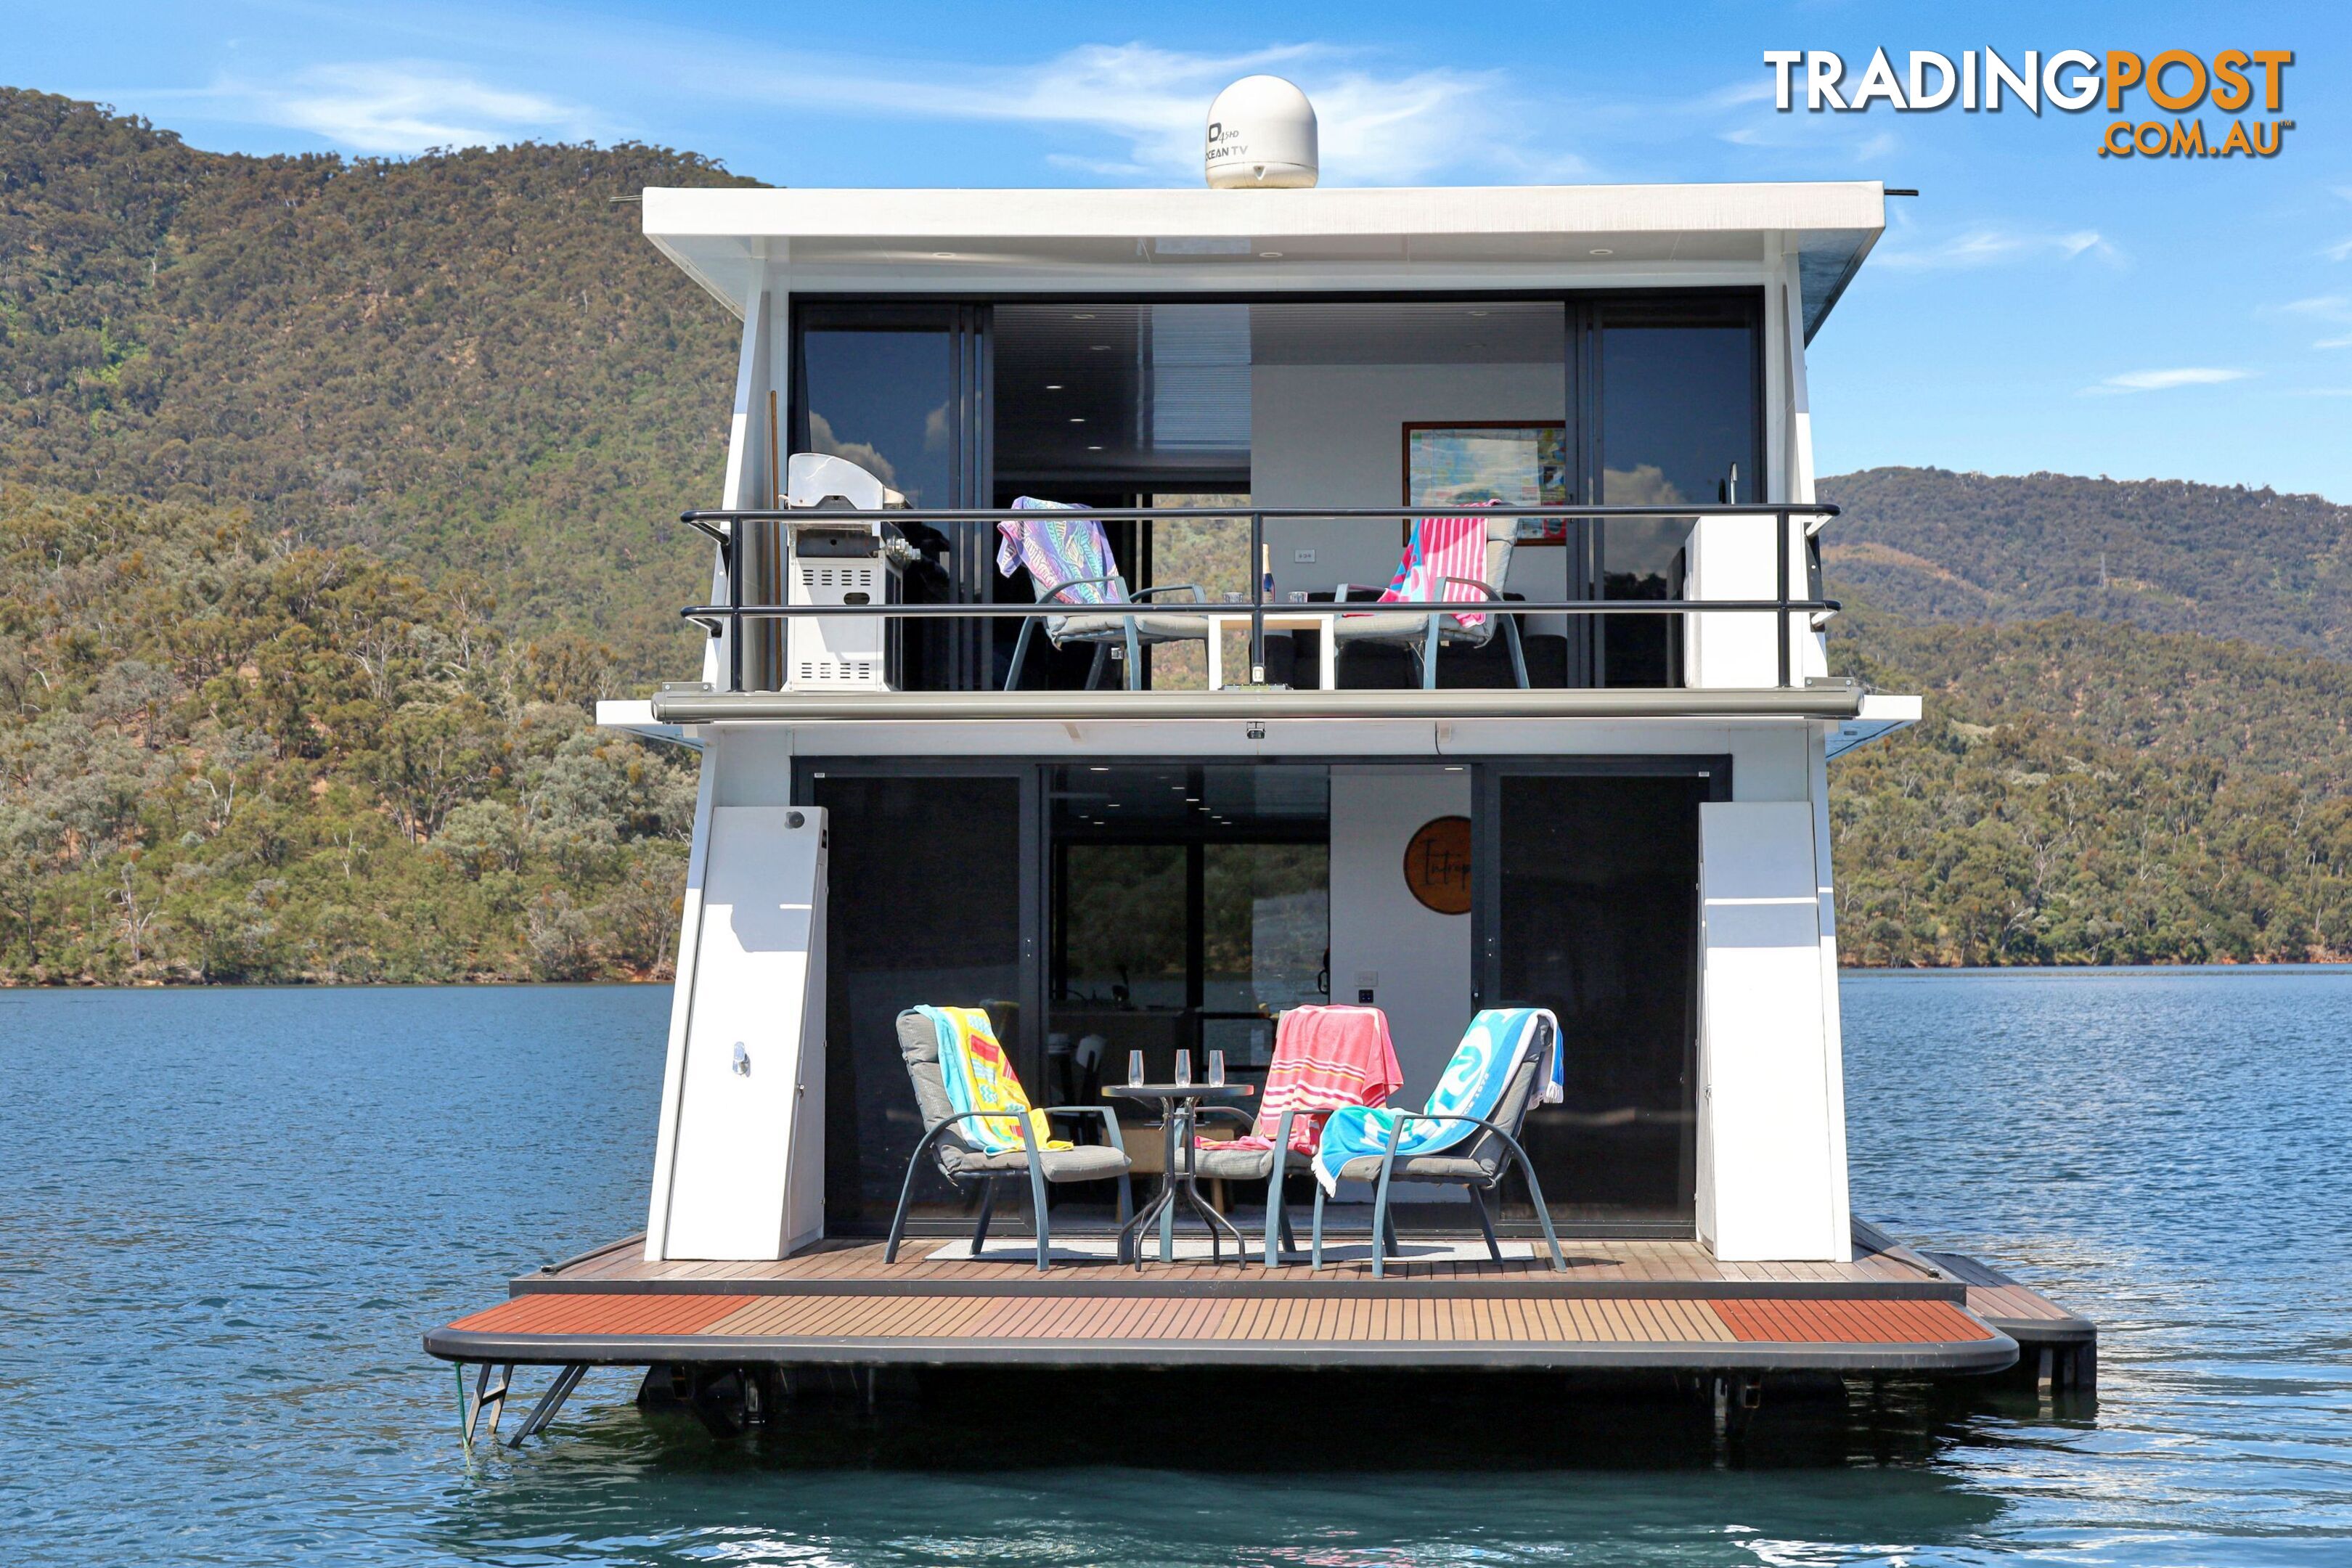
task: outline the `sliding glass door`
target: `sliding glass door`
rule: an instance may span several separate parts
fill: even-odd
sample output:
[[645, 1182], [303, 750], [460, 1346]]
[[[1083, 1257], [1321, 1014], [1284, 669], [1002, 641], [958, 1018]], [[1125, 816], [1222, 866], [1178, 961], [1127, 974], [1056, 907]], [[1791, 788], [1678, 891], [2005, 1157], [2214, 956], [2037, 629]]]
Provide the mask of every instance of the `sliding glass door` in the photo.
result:
[[[1728, 796], [1729, 760], [1591, 759], [1579, 763], [1497, 765], [1483, 771], [1476, 815], [1482, 1004], [1549, 1007], [1560, 1021], [1565, 1058], [1566, 1102], [1532, 1110], [1524, 1137], [1556, 1224], [1576, 1233], [1690, 1236], [1695, 1219], [1698, 804]], [[1511, 1208], [1526, 1218], [1527, 1193], [1515, 1184]]]
[[[990, 593], [994, 531], [982, 525], [925, 522], [921, 510], [991, 506], [991, 310], [988, 306], [940, 303], [898, 305], [795, 300], [793, 310], [793, 342], [790, 449], [834, 454], [857, 464], [908, 497], [910, 511], [902, 528], [923, 558], [907, 575], [909, 602], [985, 602]], [[920, 689], [972, 689], [989, 683], [988, 624], [914, 619], [904, 629], [908, 684]]]
[[[1024, 766], [959, 768], [950, 763], [865, 764], [803, 763], [794, 797], [830, 813], [826, 963], [826, 1226], [831, 1234], [875, 1233], [887, 1226], [921, 1126], [895, 1030], [898, 1014], [916, 1005], [984, 1005], [1024, 1082], [1037, 1083], [1033, 1005], [1037, 911], [1034, 769]], [[952, 1197], [935, 1172], [921, 1184], [925, 1214], [938, 1215]]]
[[[1767, 497], [1763, 460], [1760, 300], [1751, 293], [1591, 300], [1572, 305], [1571, 358], [1580, 429], [1573, 457], [1580, 471], [1580, 491], [1591, 504], [1670, 507], [1757, 501]], [[1667, 600], [1686, 597], [1693, 517], [1609, 521], [1583, 530], [1580, 566], [1584, 595], [1612, 600]], [[1585, 684], [1623, 687], [1672, 687], [1683, 685], [1684, 620], [1679, 615], [1648, 614], [1594, 616], [1579, 649]]]

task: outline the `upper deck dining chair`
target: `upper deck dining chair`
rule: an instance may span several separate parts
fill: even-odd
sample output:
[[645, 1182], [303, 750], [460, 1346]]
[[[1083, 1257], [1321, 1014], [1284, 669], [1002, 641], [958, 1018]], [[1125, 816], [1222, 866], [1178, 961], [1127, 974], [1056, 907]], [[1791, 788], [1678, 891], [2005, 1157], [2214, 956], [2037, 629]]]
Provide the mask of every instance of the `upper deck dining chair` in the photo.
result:
[[[1418, 518], [1395, 576], [1376, 596], [1368, 585], [1339, 584], [1334, 595], [1339, 602], [1423, 603], [1502, 604], [1519, 522], [1516, 518], [1475, 515]], [[1360, 642], [1411, 647], [1418, 657], [1423, 689], [1435, 690], [1440, 646], [1485, 647], [1500, 631], [1506, 640], [1517, 687], [1528, 689], [1529, 681], [1516, 614], [1465, 611], [1453, 612], [1364, 611], [1334, 616], [1330, 623], [1338, 652]]]
[[1131, 592], [1117, 565], [1100, 521], [1077, 507], [1024, 496], [1013, 501], [1016, 509], [1037, 511], [1036, 518], [1000, 521], [999, 573], [1007, 577], [1025, 569], [1038, 604], [1058, 603], [1079, 606], [1069, 615], [1024, 617], [1004, 685], [1006, 690], [1017, 689], [1029, 649], [1041, 618], [1048, 639], [1056, 648], [1072, 644], [1092, 644], [1097, 649], [1086, 688], [1095, 689], [1114, 646], [1124, 648], [1126, 689], [1140, 689], [1142, 647], [1170, 641], [1207, 641], [1216, 631], [1207, 616], [1151, 609], [1119, 611], [1091, 606], [1143, 605], [1160, 595], [1189, 591], [1195, 605], [1206, 602], [1202, 589], [1192, 584], [1162, 584]]

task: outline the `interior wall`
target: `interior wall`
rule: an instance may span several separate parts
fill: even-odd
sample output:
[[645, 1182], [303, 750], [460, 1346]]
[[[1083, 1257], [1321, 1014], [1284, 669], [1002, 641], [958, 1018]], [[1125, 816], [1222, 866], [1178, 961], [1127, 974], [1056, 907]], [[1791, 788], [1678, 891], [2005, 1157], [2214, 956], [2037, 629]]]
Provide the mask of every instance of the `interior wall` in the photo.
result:
[[[1403, 426], [1409, 423], [1564, 420], [1567, 404], [1565, 364], [1559, 363], [1474, 364], [1307, 365], [1260, 364], [1252, 369], [1251, 473], [1253, 500], [1265, 507], [1386, 507], [1402, 504]], [[1268, 525], [1277, 599], [1293, 590], [1328, 590], [1340, 582], [1385, 585], [1401, 555], [1400, 531], [1381, 525], [1307, 521]], [[1499, 585], [1526, 593], [1546, 566], [1558, 570], [1563, 551], [1517, 551], [1511, 583]], [[1311, 563], [1294, 559], [1299, 550], [1314, 551]], [[1549, 582], [1533, 585], [1556, 592]]]
[[1405, 852], [1415, 832], [1433, 818], [1472, 813], [1472, 775], [1467, 769], [1333, 766], [1330, 780], [1330, 980], [1334, 1002], [1355, 1003], [1365, 989], [1386, 1013], [1405, 1084], [1394, 1102], [1422, 1106], [1458, 1044], [1472, 1008], [1471, 916], [1441, 914], [1422, 904], [1404, 881]]

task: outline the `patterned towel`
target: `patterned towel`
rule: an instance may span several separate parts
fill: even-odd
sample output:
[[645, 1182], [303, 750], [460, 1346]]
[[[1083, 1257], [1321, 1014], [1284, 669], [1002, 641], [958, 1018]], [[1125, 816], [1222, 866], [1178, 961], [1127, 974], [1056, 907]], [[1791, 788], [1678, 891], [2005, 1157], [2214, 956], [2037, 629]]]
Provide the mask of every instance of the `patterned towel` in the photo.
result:
[[[1381, 596], [1380, 603], [1487, 602], [1485, 592], [1465, 583], [1446, 581], [1449, 577], [1483, 581], [1487, 571], [1486, 556], [1486, 518], [1475, 516], [1419, 519], [1394, 577]], [[1465, 628], [1483, 624], [1486, 616], [1456, 613], [1454, 617]]]
[[1048, 1121], [1042, 1111], [1034, 1110], [1005, 1053], [994, 1037], [989, 1017], [982, 1008], [919, 1006], [915, 1010], [929, 1019], [937, 1030], [943, 1082], [951, 1109], [958, 1112], [1003, 1110], [1008, 1114], [955, 1122], [955, 1132], [985, 1153], [1024, 1152], [1018, 1116], [1028, 1115], [1040, 1150], [1068, 1150], [1072, 1142], [1050, 1140]]
[[[1537, 1102], [1556, 1104], [1563, 1099], [1563, 1064], [1557, 1021], [1548, 1010], [1530, 1008], [1485, 1009], [1476, 1014], [1424, 1109], [1429, 1115], [1464, 1116], [1490, 1120], [1515, 1067], [1531, 1047], [1531, 1036], [1543, 1024], [1550, 1025], [1551, 1058]], [[1384, 1153], [1401, 1112], [1381, 1109], [1335, 1110], [1328, 1121], [1313, 1163], [1316, 1176], [1327, 1194], [1337, 1190], [1339, 1171], [1350, 1158]], [[1466, 1121], [1409, 1121], [1397, 1146], [1398, 1158], [1439, 1152], [1480, 1131]]]
[[997, 560], [1000, 574], [1008, 577], [1025, 567], [1039, 602], [1059, 586], [1084, 580], [1114, 577], [1108, 584], [1095, 583], [1071, 589], [1054, 602], [1078, 605], [1121, 604], [1130, 602], [1099, 521], [1083, 514], [1085, 509], [1024, 496], [1015, 499], [1013, 508], [1047, 513], [1033, 520], [999, 521], [1001, 539]]
[[1299, 1112], [1291, 1124], [1291, 1148], [1304, 1156], [1314, 1153], [1327, 1115], [1341, 1107], [1380, 1107], [1402, 1081], [1384, 1013], [1378, 1006], [1312, 1005], [1293, 1008], [1281, 1015], [1264, 1094], [1251, 1134], [1232, 1141], [1197, 1141], [1199, 1147], [1272, 1150], [1284, 1110]]

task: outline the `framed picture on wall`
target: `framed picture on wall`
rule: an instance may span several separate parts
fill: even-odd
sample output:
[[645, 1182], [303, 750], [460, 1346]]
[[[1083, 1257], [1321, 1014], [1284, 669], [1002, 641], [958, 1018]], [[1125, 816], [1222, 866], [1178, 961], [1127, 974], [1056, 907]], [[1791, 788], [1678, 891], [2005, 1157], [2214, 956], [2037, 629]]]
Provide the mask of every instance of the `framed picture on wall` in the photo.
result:
[[[1564, 423], [1557, 421], [1504, 421], [1498, 422], [1406, 423], [1403, 426], [1403, 502], [1417, 510], [1436, 510], [1484, 502], [1515, 506], [1570, 505]], [[1565, 541], [1566, 519], [1522, 519], [1518, 537], [1528, 542]]]

